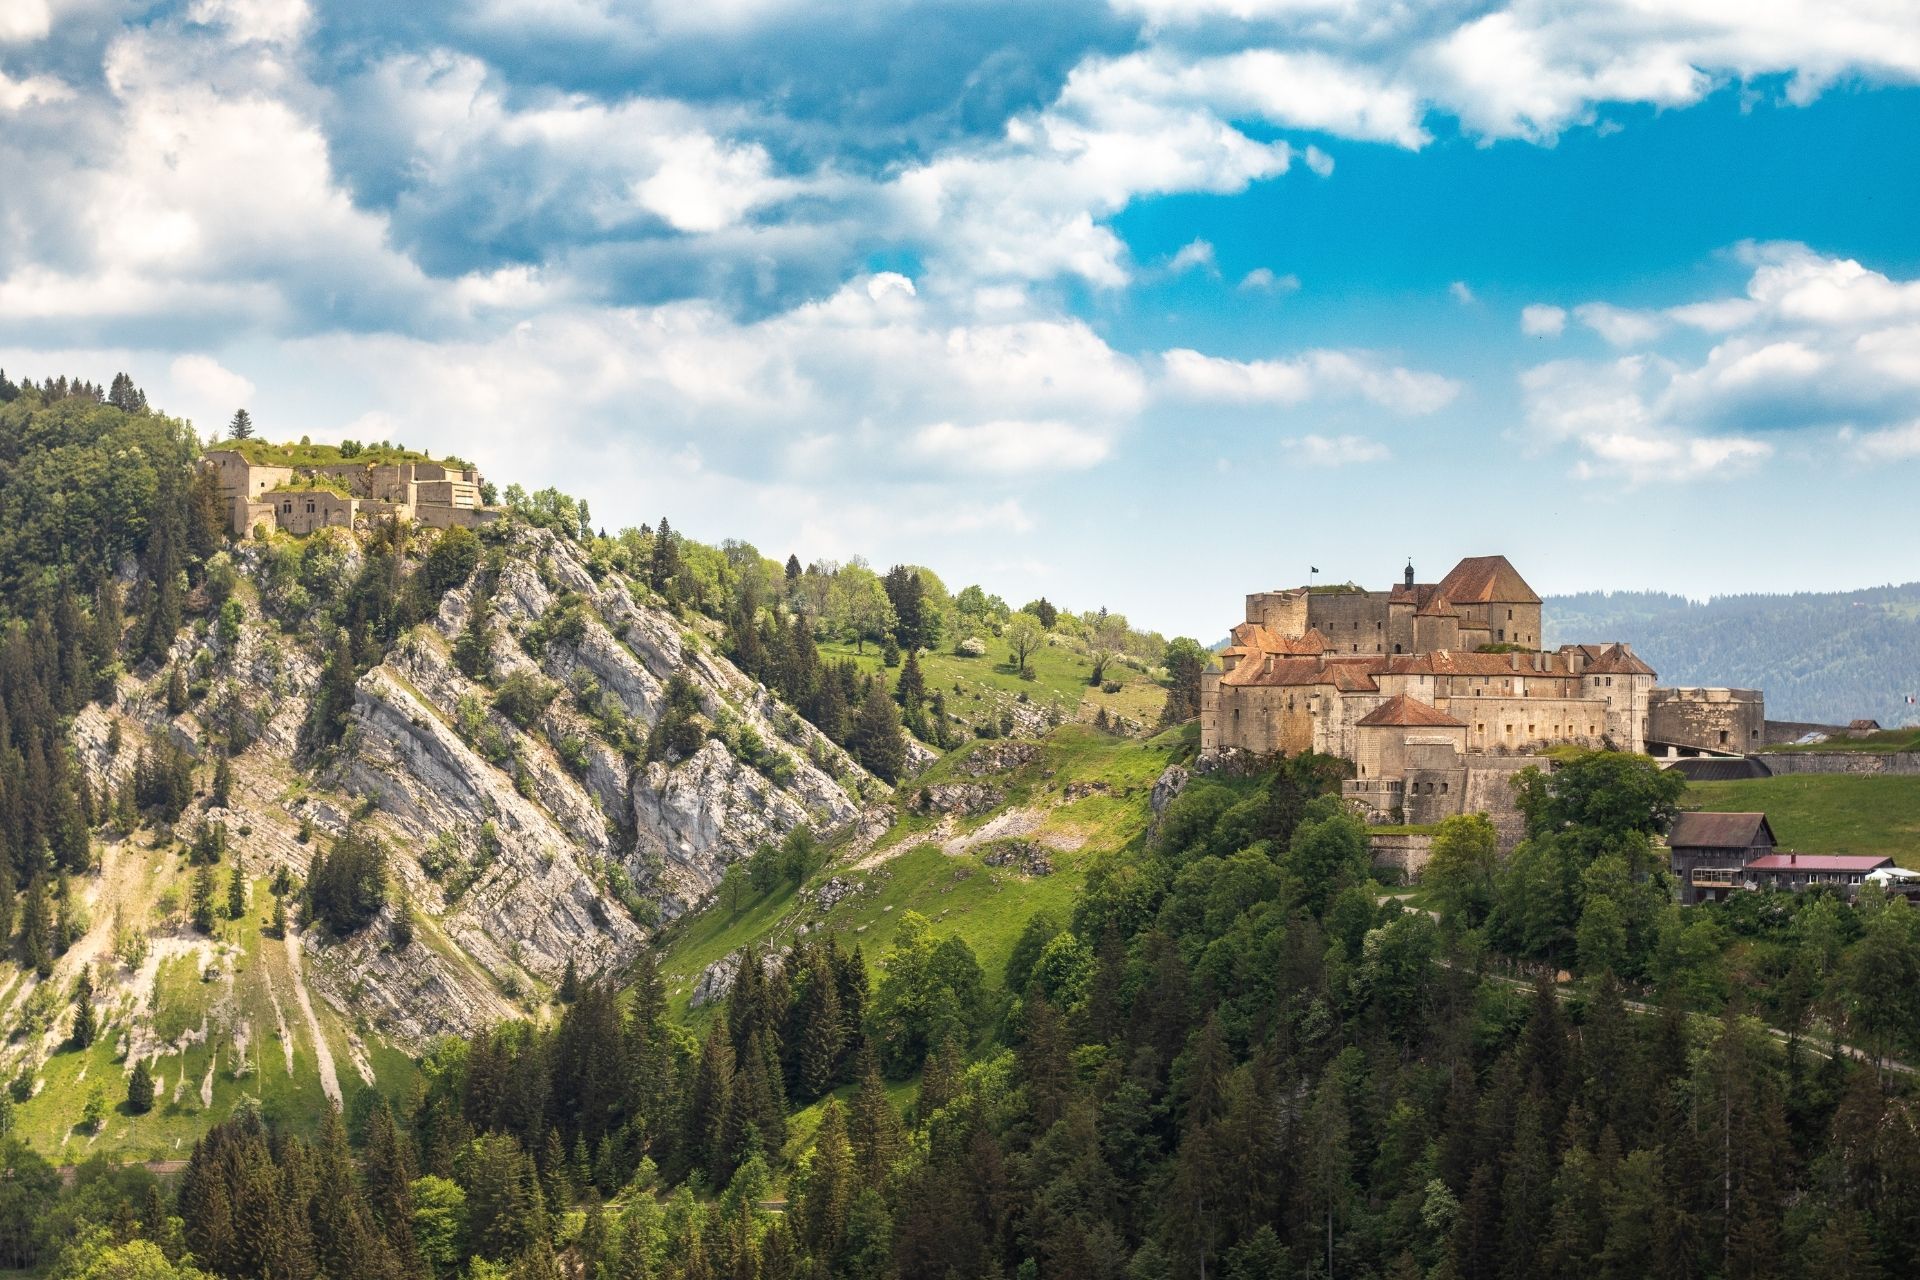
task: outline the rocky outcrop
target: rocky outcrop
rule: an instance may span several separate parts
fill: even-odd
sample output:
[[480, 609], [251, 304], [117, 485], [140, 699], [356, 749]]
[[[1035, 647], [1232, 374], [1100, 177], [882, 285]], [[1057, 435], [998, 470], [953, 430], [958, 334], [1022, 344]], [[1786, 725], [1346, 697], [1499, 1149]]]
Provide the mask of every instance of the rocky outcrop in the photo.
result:
[[992, 741], [979, 745], [957, 765], [956, 772], [969, 777], [979, 777], [1008, 772], [1034, 762], [1040, 757], [1041, 749], [1038, 743], [1021, 741]]
[[[169, 718], [155, 671], [122, 678], [115, 705], [85, 707], [75, 721], [76, 754], [96, 784], [121, 784], [142, 744], [168, 734], [207, 760], [235, 726], [247, 747], [234, 758], [234, 794], [227, 810], [209, 810], [257, 874], [283, 868], [302, 878], [327, 840], [358, 820], [388, 844], [391, 881], [416, 913], [413, 943], [394, 949], [386, 915], [348, 939], [316, 927], [299, 930], [312, 989], [364, 1027], [410, 1050], [529, 1009], [572, 961], [583, 974], [620, 971], [644, 943], [653, 922], [683, 913], [713, 891], [727, 866], [804, 824], [828, 840], [870, 825], [869, 815], [890, 811], [887, 788], [639, 589], [589, 570], [576, 545], [546, 530], [513, 528], [491, 581], [494, 686], [468, 680], [450, 658], [472, 610], [477, 580], [447, 591], [434, 617], [402, 637], [356, 684], [347, 732], [337, 747], [309, 755], [304, 740], [332, 636], [288, 631], [308, 616], [297, 603], [268, 618], [258, 602], [322, 593], [350, 580], [362, 552], [343, 531], [314, 534], [327, 577], [295, 588], [267, 571], [274, 549], [252, 542], [233, 551], [246, 622], [225, 638], [206, 617], [183, 630], [174, 655], [208, 691], [187, 714]], [[645, 744], [677, 677], [693, 688], [712, 736], [684, 760], [645, 762]], [[499, 680], [519, 673], [548, 683], [553, 699], [517, 725], [493, 706]]]
[[1178, 764], [1170, 764], [1163, 771], [1156, 781], [1150, 793], [1149, 802], [1152, 814], [1157, 818], [1165, 809], [1167, 805], [1185, 789], [1192, 776], [1188, 769]]
[[971, 783], [948, 783], [922, 787], [915, 795], [915, 807], [923, 812], [964, 816], [979, 816], [997, 807], [1004, 801], [1004, 793], [999, 789], [985, 784]]
[[1025, 876], [1043, 876], [1052, 874], [1053, 868], [1048, 848], [1038, 842], [1024, 839], [1008, 839], [993, 843], [983, 858], [986, 865], [1009, 868]]

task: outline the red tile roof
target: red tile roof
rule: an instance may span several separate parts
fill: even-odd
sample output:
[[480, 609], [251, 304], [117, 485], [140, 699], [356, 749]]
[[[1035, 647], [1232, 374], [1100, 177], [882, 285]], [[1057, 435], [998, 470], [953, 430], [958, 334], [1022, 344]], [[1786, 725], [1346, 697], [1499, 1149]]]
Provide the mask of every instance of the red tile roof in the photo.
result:
[[1443, 727], [1466, 728], [1462, 722], [1426, 703], [1404, 694], [1392, 698], [1356, 722], [1359, 726], [1424, 727]]
[[1438, 585], [1439, 591], [1452, 601], [1460, 603], [1538, 604], [1542, 602], [1503, 555], [1463, 558]]
[[1868, 872], [1893, 865], [1892, 857], [1865, 855], [1817, 855], [1771, 854], [1750, 861], [1745, 865], [1748, 870], [1771, 871]]

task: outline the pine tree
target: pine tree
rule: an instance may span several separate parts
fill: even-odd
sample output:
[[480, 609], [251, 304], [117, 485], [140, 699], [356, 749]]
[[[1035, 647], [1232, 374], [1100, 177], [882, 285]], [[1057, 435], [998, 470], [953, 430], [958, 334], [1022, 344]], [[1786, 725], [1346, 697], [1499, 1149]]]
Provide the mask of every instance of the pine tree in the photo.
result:
[[672, 588], [680, 571], [680, 557], [675, 535], [671, 529], [667, 518], [663, 515], [654, 534], [650, 570], [650, 584], [655, 591], [673, 598]]
[[802, 568], [796, 554], [790, 554], [785, 566], [784, 574], [787, 581], [791, 582], [802, 576]]
[[229, 919], [240, 920], [245, 914], [248, 882], [244, 859], [236, 854], [228, 884], [226, 902], [226, 914]]
[[166, 692], [166, 707], [169, 715], [178, 716], [188, 709], [189, 703], [187, 687], [182, 671], [176, 665], [170, 668]]
[[361, 1169], [368, 1207], [403, 1276], [414, 1277], [424, 1273], [413, 1228], [413, 1202], [411, 1185], [415, 1175], [411, 1143], [403, 1136], [395, 1122], [390, 1105], [384, 1099], [377, 1104], [368, 1119]]
[[352, 709], [356, 675], [352, 642], [344, 629], [337, 632], [331, 655], [322, 677], [311, 725], [315, 745], [328, 746], [338, 743], [344, 734]]
[[815, 1139], [813, 1156], [796, 1209], [795, 1231], [814, 1258], [826, 1260], [837, 1254], [846, 1237], [848, 1215], [855, 1185], [854, 1161], [839, 1100], [830, 1097], [824, 1108]]
[[143, 1058], [137, 1061], [130, 1076], [127, 1091], [128, 1110], [137, 1115], [145, 1114], [151, 1110], [155, 1100], [155, 1086], [153, 1076], [146, 1060]]
[[901, 1123], [881, 1080], [875, 1056], [869, 1047], [862, 1051], [860, 1082], [854, 1099], [848, 1124], [849, 1140], [856, 1157], [859, 1176], [867, 1186], [879, 1186], [903, 1151], [904, 1137]]
[[491, 618], [492, 612], [491, 592], [483, 581], [477, 579], [471, 595], [466, 621], [456, 640], [453, 650], [455, 664], [469, 679], [481, 682], [491, 681], [493, 673]]
[[236, 410], [228, 425], [228, 437], [234, 440], [245, 440], [253, 438], [255, 430], [251, 416], [247, 409], [241, 408]]
[[191, 892], [191, 911], [194, 927], [204, 934], [211, 935], [216, 927], [216, 900], [217, 888], [215, 874], [212, 865], [203, 865], [196, 871]]
[[917, 652], [908, 651], [895, 688], [895, 698], [902, 710], [902, 717], [907, 726], [916, 730], [918, 736], [926, 737], [923, 714], [927, 693], [923, 674], [917, 658]]
[[897, 707], [888, 695], [883, 682], [877, 679], [871, 682], [849, 738], [849, 748], [862, 765], [873, 774], [890, 783], [899, 780], [905, 763], [905, 746]]
[[229, 808], [231, 804], [231, 797], [233, 782], [233, 772], [229, 756], [223, 753], [216, 764], [210, 796], [209, 805], [216, 808]]
[[74, 1012], [71, 1034], [71, 1043], [76, 1050], [84, 1050], [91, 1046], [97, 1031], [93, 1001], [94, 993], [91, 965], [83, 965], [77, 978], [73, 1000]]
[[44, 875], [36, 872], [29, 884], [21, 914], [19, 944], [22, 963], [31, 968], [43, 979], [51, 976], [54, 957], [54, 923], [49, 893]]

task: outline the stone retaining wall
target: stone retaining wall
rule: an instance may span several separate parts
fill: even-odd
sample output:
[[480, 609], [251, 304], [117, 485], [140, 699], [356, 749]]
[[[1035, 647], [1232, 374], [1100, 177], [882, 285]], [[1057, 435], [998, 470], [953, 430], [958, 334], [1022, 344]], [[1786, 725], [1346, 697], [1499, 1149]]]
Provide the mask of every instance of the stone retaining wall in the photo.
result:
[[1911, 775], [1920, 774], [1920, 752], [1901, 752], [1895, 753], [1834, 751], [1826, 752], [1761, 753], [1755, 755], [1774, 775], [1797, 774], [1872, 774]]

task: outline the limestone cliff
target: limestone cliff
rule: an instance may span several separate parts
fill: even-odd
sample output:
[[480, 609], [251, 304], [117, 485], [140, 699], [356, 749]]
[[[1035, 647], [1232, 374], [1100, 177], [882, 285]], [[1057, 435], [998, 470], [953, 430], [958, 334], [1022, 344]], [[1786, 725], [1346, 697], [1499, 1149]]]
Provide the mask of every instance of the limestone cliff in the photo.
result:
[[[194, 711], [168, 716], [163, 681], [127, 676], [114, 707], [83, 712], [73, 737], [95, 784], [124, 778], [141, 744], [166, 735], [206, 758], [207, 716], [231, 716], [253, 740], [237, 757], [230, 807], [212, 810], [253, 874], [306, 874], [316, 850], [357, 818], [388, 843], [391, 877], [415, 915], [414, 942], [398, 951], [389, 940], [393, 901], [376, 923], [343, 940], [316, 925], [299, 928], [306, 978], [348, 1023], [409, 1049], [529, 1009], [572, 961], [582, 975], [617, 969], [632, 958], [655, 924], [688, 910], [715, 888], [727, 865], [804, 823], [829, 840], [854, 826], [888, 789], [660, 606], [609, 574], [596, 579], [573, 542], [543, 529], [513, 528], [487, 568], [447, 593], [434, 617], [403, 635], [356, 684], [347, 732], [336, 750], [310, 754], [300, 744], [322, 683], [322, 643], [284, 609], [270, 610], [265, 550], [250, 543], [234, 552], [243, 610], [236, 635], [205, 618], [183, 633], [176, 655], [203, 683]], [[493, 691], [465, 677], [450, 656], [485, 576], [493, 613], [494, 685], [518, 672], [537, 678], [553, 698], [538, 715], [518, 724], [493, 706]], [[681, 758], [647, 758], [639, 747], [666, 707], [668, 683], [678, 674], [697, 694], [704, 742]]]

